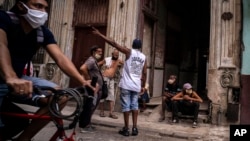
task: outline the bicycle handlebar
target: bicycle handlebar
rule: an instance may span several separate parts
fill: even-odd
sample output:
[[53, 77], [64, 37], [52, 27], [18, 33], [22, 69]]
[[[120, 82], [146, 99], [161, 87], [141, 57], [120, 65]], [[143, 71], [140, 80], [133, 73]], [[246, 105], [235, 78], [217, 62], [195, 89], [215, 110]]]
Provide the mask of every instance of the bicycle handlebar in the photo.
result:
[[[61, 128], [65, 129], [63, 130], [71, 129], [75, 128], [79, 118], [81, 111], [82, 113], [83, 104], [85, 98], [92, 98], [94, 99], [93, 91], [92, 88], [90, 92], [88, 89], [88, 87], [83, 86], [72, 88], [56, 89], [52, 87], [44, 86], [39, 86], [35, 85], [34, 87], [33, 85], [33, 92], [39, 95], [43, 95], [47, 96], [48, 95], [48, 91], [52, 94], [52, 98], [49, 104], [49, 109], [51, 118], [55, 121], [56, 125], [58, 123], [56, 120], [56, 118], [60, 119], [64, 119], [68, 120], [71, 117], [73, 117], [73, 119], [71, 123], [68, 124], [70, 125], [64, 126], [63, 124]], [[76, 103], [76, 107], [75, 111], [71, 112], [73, 113], [69, 115], [63, 115], [58, 107], [61, 95], [62, 96], [64, 96], [65, 95], [69, 96], [74, 99]], [[92, 80], [92, 86], [95, 86], [95, 84], [97, 80], [98, 79], [94, 78]], [[12, 90], [9, 86], [9, 92], [13, 91]]]

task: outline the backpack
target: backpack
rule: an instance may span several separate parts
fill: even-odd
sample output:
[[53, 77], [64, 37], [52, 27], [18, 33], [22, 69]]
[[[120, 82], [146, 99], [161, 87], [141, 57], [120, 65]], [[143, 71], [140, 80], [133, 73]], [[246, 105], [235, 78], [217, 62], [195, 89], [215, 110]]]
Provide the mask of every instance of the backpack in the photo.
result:
[[[37, 46], [39, 46], [43, 43], [44, 39], [44, 35], [43, 32], [42, 27], [38, 27], [37, 30], [37, 44], [38, 42]], [[16, 14], [10, 11], [6, 11], [6, 12], [9, 16], [14, 24], [19, 24], [19, 19], [16, 15]], [[29, 77], [30, 73], [30, 64], [29, 66], [30, 62], [28, 62], [27, 70], [28, 70], [27, 74]]]
[[[44, 39], [44, 36], [43, 31], [41, 27], [38, 27], [37, 30], [37, 43], [39, 44], [43, 43]], [[16, 15], [16, 14], [10, 11], [6, 11], [6, 12], [9, 16], [14, 24], [19, 24], [19, 19]]]

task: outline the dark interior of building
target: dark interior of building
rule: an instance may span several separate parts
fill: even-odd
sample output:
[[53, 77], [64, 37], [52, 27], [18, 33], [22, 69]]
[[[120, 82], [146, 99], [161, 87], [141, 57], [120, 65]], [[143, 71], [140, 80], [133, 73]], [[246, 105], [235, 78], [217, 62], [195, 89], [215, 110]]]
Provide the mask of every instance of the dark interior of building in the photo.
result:
[[193, 82], [192, 79], [196, 78], [196, 89], [204, 99], [206, 96], [207, 66], [209, 49], [210, 27], [210, 0], [195, 0], [191, 1], [181, 0], [166, 0], [167, 9], [167, 18], [168, 22], [166, 40], [167, 42], [165, 52], [165, 63], [169, 64], [173, 64], [178, 66], [179, 73], [178, 71], [179, 77], [185, 77], [180, 80], [180, 82], [188, 81]]

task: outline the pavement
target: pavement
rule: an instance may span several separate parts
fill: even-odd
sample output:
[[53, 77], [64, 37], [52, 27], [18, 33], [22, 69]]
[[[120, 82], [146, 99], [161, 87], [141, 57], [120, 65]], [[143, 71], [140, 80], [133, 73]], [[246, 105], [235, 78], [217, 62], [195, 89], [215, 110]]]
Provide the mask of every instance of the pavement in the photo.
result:
[[[198, 127], [194, 128], [192, 128], [192, 120], [190, 119], [181, 119], [180, 122], [176, 124], [171, 124], [170, 120], [166, 120], [162, 122], [159, 122], [158, 120], [160, 116], [160, 106], [157, 106], [157, 107], [145, 110], [144, 112], [140, 112], [138, 118], [138, 127], [139, 131], [142, 130], [146, 130], [152, 132], [154, 132], [156, 136], [166, 136], [173, 137], [181, 139], [185, 139], [195, 141], [229, 141], [229, 126], [224, 126], [220, 125], [220, 126], [209, 124], [211, 123], [203, 123], [201, 119], [198, 122]], [[100, 117], [99, 114], [99, 110], [96, 110], [92, 118], [92, 123], [98, 125], [110, 127], [118, 127], [122, 128], [124, 124], [123, 115], [121, 112], [115, 112], [115, 113], [118, 117], [118, 119], [113, 119], [109, 117], [108, 116], [108, 111], [105, 111], [106, 117]], [[166, 116], [168, 117], [167, 119], [171, 119], [171, 113], [167, 112]], [[130, 128], [132, 128], [132, 116], [130, 115], [131, 116], [129, 120], [130, 122]]]
[[[162, 122], [157, 121], [160, 117], [160, 105], [157, 106], [148, 108], [143, 112], [139, 112], [137, 124], [138, 126], [139, 133], [151, 133], [153, 136], [161, 138], [167, 137], [176, 138], [176, 140], [199, 141], [229, 141], [229, 126], [217, 125], [211, 125], [213, 124], [202, 122], [204, 121], [200, 116], [198, 122], [198, 127], [192, 128], [192, 119], [180, 119], [180, 122], [176, 124], [172, 124], [169, 119], [171, 119], [171, 113], [167, 112], [166, 115], [166, 120]], [[118, 119], [115, 119], [108, 117], [108, 113], [107, 109], [105, 112], [106, 117], [100, 117], [98, 108], [92, 116], [92, 124], [105, 127], [110, 127], [114, 129], [120, 129], [124, 126], [123, 113], [119, 112], [121, 110], [116, 110], [115, 114], [118, 116]], [[51, 126], [48, 126], [44, 131], [37, 135], [37, 138], [41, 138], [41, 136], [47, 136], [50, 130], [52, 130]], [[65, 111], [73, 111], [74, 106], [67, 106]], [[132, 126], [132, 115], [130, 114], [129, 124], [131, 130]], [[29, 107], [28, 110], [36, 110], [35, 108]], [[25, 108], [26, 104], [21, 106]]]

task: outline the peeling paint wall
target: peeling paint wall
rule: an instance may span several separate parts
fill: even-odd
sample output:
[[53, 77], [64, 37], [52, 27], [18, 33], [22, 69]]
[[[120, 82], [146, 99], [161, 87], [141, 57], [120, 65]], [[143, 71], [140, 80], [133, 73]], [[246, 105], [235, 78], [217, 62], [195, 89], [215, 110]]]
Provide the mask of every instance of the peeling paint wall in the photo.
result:
[[[138, 13], [138, 1], [124, 0], [110, 0], [109, 4], [108, 21], [107, 32], [107, 36], [113, 39], [118, 43], [123, 46], [130, 48], [132, 47], [132, 41], [137, 37], [137, 33]], [[106, 48], [109, 53], [113, 48], [113, 47], [107, 44]], [[122, 56], [123, 60], [125, 56], [122, 54], [119, 54]]]
[[[74, 39], [74, 29], [72, 26], [74, 4], [74, 0], [53, 0], [51, 4], [52, 9], [50, 14], [49, 23], [49, 27], [53, 33], [58, 44], [61, 49], [66, 56], [71, 60], [72, 56], [73, 43]], [[62, 72], [57, 67], [55, 75], [51, 80], [57, 83], [61, 86], [63, 87], [67, 87], [69, 83], [69, 78]], [[47, 55], [46, 60], [44, 63], [53, 63], [52, 59]]]
[[[228, 95], [227, 86], [239, 86], [240, 61], [240, 40], [241, 16], [241, 1], [237, 0], [223, 1], [211, 0], [211, 7], [210, 42], [208, 74], [208, 96], [212, 103], [212, 123], [222, 125], [229, 124], [226, 116], [228, 108]], [[224, 16], [230, 14], [234, 16]], [[233, 121], [237, 123], [239, 121]]]

